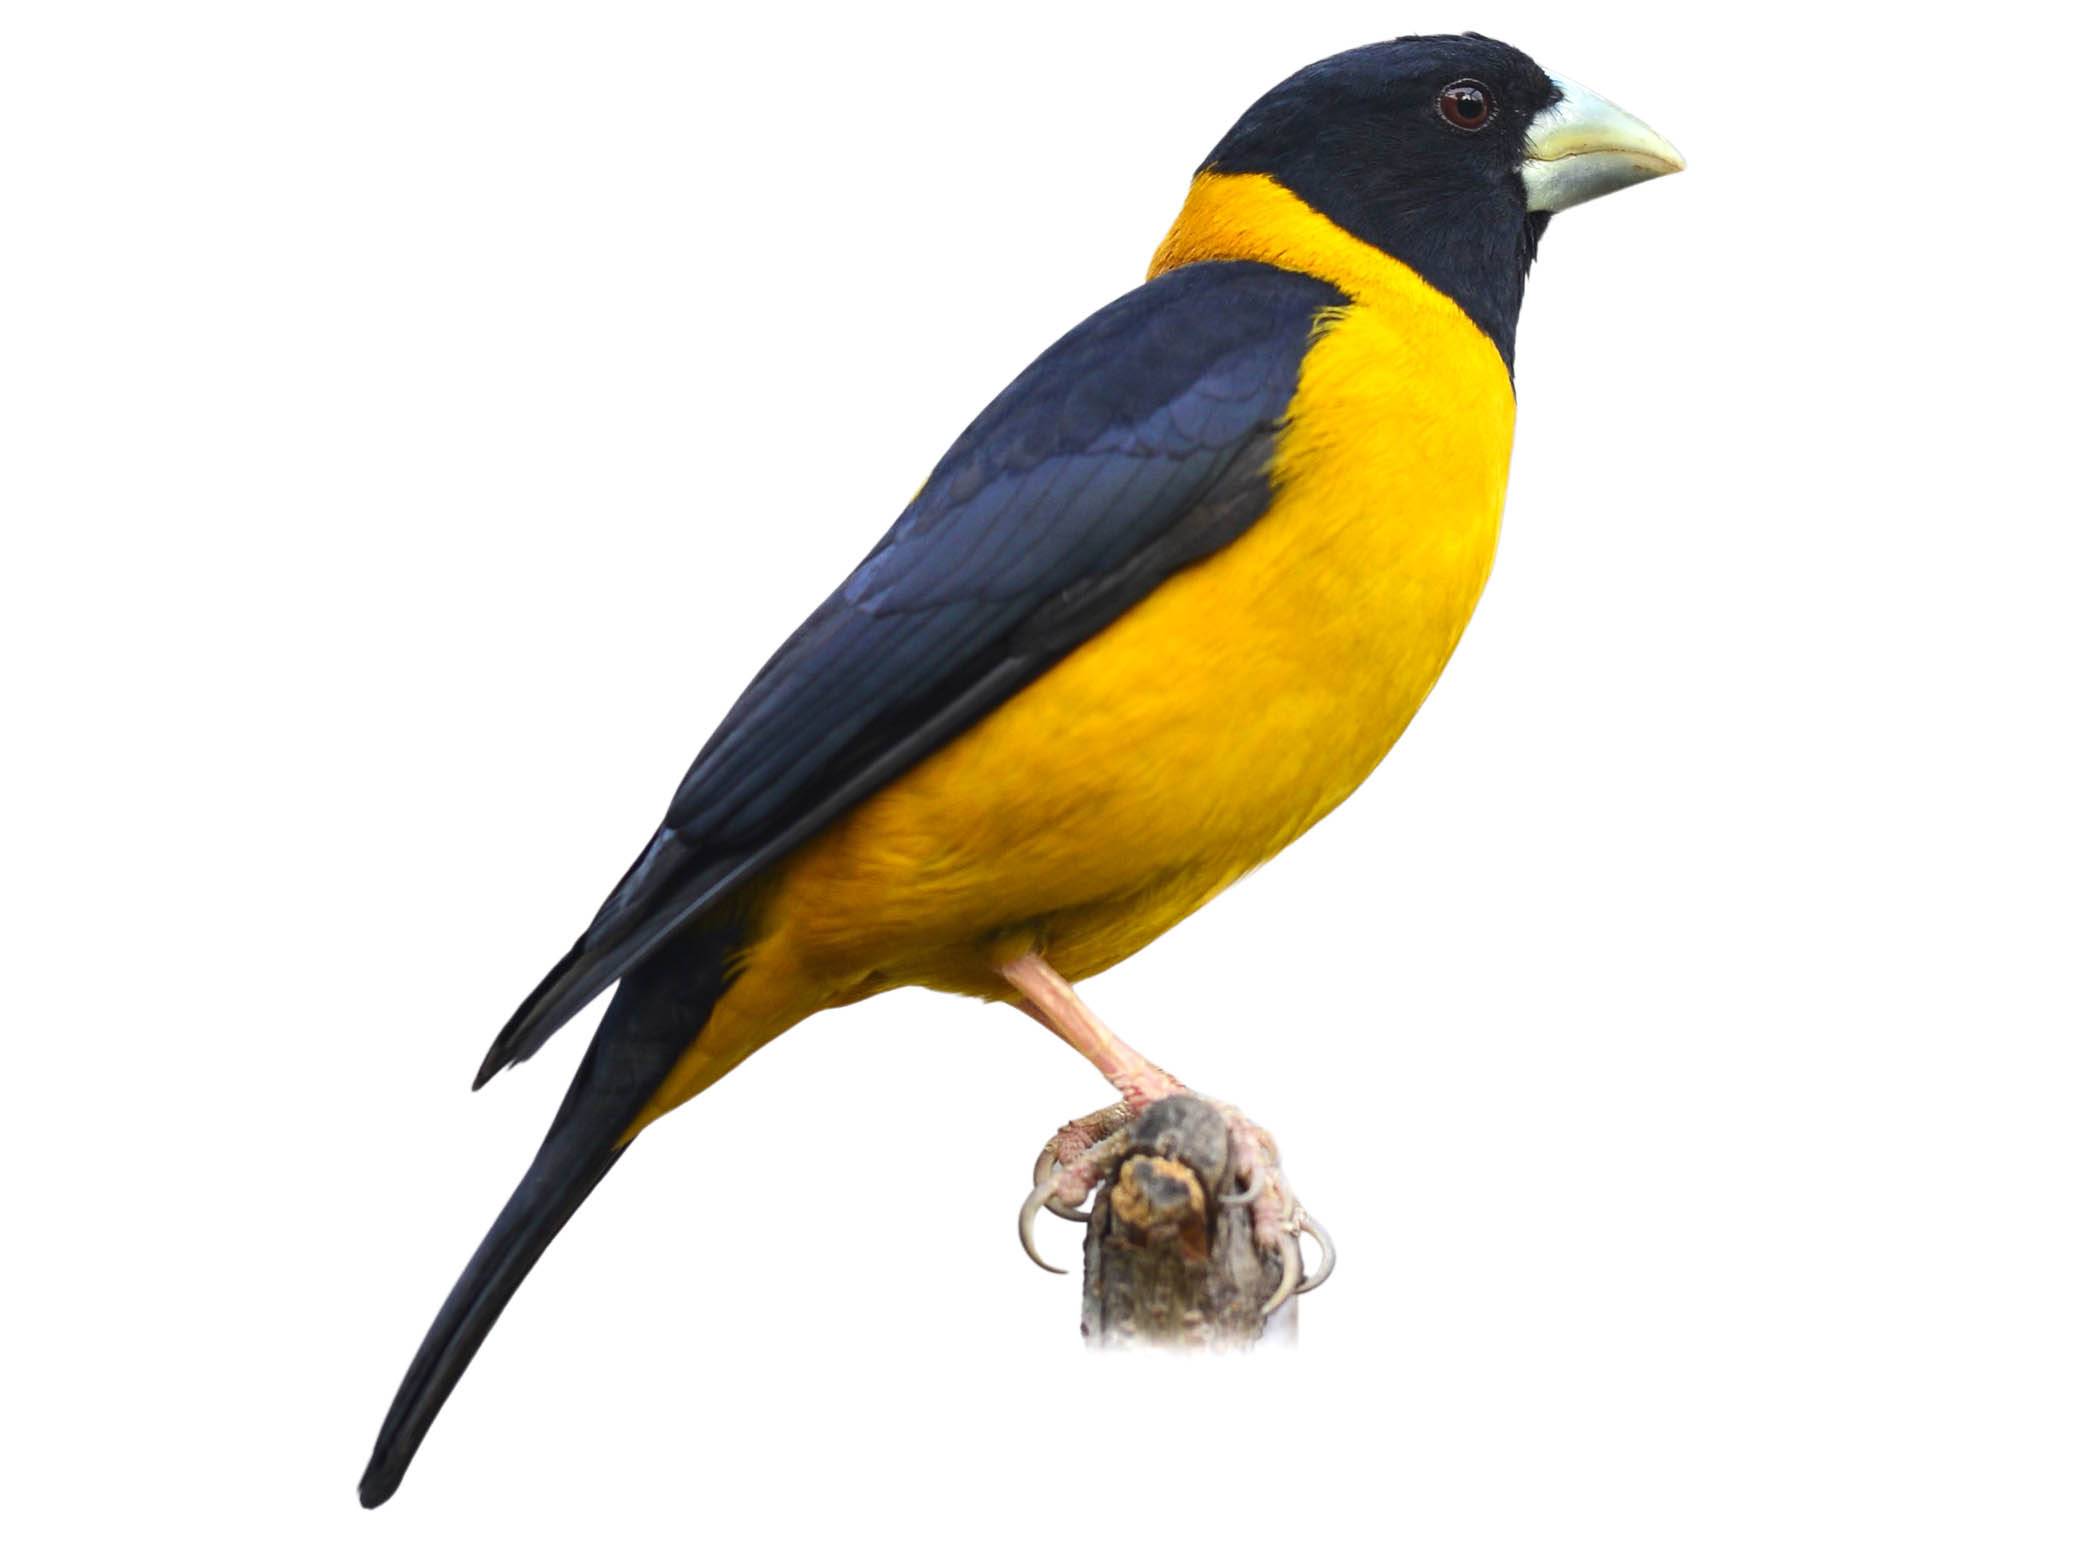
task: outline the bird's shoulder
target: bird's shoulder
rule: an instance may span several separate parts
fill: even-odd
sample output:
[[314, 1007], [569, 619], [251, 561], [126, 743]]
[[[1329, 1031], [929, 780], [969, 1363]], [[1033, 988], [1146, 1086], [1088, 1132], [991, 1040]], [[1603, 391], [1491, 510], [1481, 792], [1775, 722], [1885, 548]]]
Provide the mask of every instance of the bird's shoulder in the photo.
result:
[[1348, 301], [1331, 281], [1251, 260], [1196, 262], [1163, 272], [1094, 313], [1045, 350], [982, 411], [942, 456], [924, 486], [851, 580], [871, 579], [886, 552], [931, 536], [964, 513], [1031, 512], [1043, 504], [1009, 504], [1007, 485], [1057, 462], [1175, 458], [1235, 443], [1253, 431], [1264, 409], [1282, 410], [1320, 311]]
[[1268, 458], [1321, 312], [1347, 301], [1333, 284], [1254, 261], [1206, 261], [1163, 273], [1090, 316], [1037, 358], [966, 428], [883, 539], [770, 658], [733, 706], [680, 783], [658, 832], [572, 949], [517, 1012], [486, 1058], [482, 1076], [531, 1053], [571, 1014], [686, 924], [844, 811], [982, 719], [1172, 576], [1242, 534], [1269, 505]]
[[[1311, 276], [1251, 261], [1214, 261], [1183, 266], [1153, 278], [1087, 318], [1038, 357], [983, 410], [945, 453], [910, 504], [862, 562], [771, 658], [716, 731], [673, 799], [666, 825], [719, 837], [737, 833], [738, 803], [756, 818], [777, 808], [771, 742], [755, 733], [809, 719], [858, 724], [893, 705], [950, 686], [1010, 649], [1031, 650], [1032, 626], [1053, 622], [1060, 604], [1133, 581], [1137, 598], [1171, 571], [1238, 534], [1266, 502], [1265, 446], [1289, 404], [1319, 313], [1347, 301], [1337, 287]], [[1062, 621], [1047, 647], [1056, 654], [1073, 625]]]

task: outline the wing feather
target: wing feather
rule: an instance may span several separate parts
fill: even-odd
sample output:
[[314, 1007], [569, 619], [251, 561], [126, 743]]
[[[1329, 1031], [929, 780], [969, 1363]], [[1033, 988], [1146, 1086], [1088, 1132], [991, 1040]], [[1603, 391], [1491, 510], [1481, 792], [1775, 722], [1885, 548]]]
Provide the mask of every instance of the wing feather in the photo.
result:
[[660, 829], [575, 945], [520, 1008], [491, 1047], [476, 1083], [535, 1052], [553, 1031], [677, 929], [862, 798], [965, 730], [1172, 575], [1240, 535], [1269, 503], [1268, 460], [1320, 312], [1346, 301], [1329, 283], [1255, 263], [1209, 263], [1169, 271], [1091, 317], [1036, 360], [962, 433], [894, 527], [760, 671], [682, 780]]

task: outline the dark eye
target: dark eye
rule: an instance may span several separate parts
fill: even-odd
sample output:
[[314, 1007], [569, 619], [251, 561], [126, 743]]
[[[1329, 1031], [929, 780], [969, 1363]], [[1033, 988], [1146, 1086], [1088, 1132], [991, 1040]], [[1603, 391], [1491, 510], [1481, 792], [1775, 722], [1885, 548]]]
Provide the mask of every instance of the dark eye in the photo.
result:
[[1454, 82], [1442, 89], [1436, 101], [1437, 113], [1451, 126], [1468, 131], [1482, 130], [1490, 121], [1496, 106], [1495, 98], [1488, 87], [1476, 80], [1465, 79]]

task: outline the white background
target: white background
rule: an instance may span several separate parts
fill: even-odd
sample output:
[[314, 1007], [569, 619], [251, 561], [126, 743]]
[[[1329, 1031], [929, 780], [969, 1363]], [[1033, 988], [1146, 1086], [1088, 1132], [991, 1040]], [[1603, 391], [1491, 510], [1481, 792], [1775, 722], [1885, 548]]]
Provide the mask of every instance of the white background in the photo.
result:
[[[2067, 1551], [2071, 1516], [2070, 826], [2065, 170], [2059, 39], [1978, 6], [1933, 28], [1862, 10], [1365, 4], [752, 9], [365, 5], [10, 6], [0, 48], [0, 351], [5, 763], [5, 1543], [26, 1550], [1076, 1549], [1208, 1529], [1239, 1547], [1428, 1552]], [[1558, 218], [1529, 288], [1507, 536], [1482, 610], [1428, 710], [1370, 786], [1296, 850], [1090, 991], [1114, 1024], [1187, 1078], [1269, 1123], [1344, 1255], [1293, 1356], [1186, 1365], [1085, 1356], [1071, 1286], [1024, 1263], [1010, 1227], [1035, 1146], [1105, 1091], [1066, 1049], [1011, 1013], [915, 993], [816, 1019], [646, 1137], [542, 1263], [453, 1399], [394, 1504], [365, 1515], [352, 1489], [390, 1393], [433, 1311], [545, 1127], [592, 1018], [476, 1098], [466, 1084], [486, 1042], [645, 840], [684, 765], [752, 669], [876, 537], [963, 422], [1046, 342], [1136, 280], [1202, 155], [1254, 96], [1308, 59], [1388, 34], [1472, 24], [1633, 109], [1683, 147], [1692, 171]], [[943, 1261], [920, 1311], [901, 1280], [918, 1221]]]

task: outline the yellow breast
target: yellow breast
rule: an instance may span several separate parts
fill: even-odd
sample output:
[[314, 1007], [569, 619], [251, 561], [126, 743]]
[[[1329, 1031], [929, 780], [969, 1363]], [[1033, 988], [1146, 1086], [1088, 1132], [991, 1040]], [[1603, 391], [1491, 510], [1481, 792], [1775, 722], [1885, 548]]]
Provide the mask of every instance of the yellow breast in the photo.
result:
[[1037, 943], [1068, 978], [1083, 978], [1132, 953], [1295, 838], [1346, 797], [1387, 753], [1433, 685], [1466, 624], [1489, 570], [1498, 530], [1514, 413], [1510, 379], [1496, 350], [1456, 307], [1403, 266], [1351, 238], [1264, 177], [1201, 177], [1154, 270], [1214, 257], [1264, 260], [1334, 281], [1352, 301], [1327, 317], [1306, 359], [1274, 464], [1271, 509], [1233, 545], [1172, 579], [970, 732], [865, 803], [796, 855], [764, 900], [770, 938], [836, 998], [905, 983], [998, 994], [991, 968], [1001, 955]]

